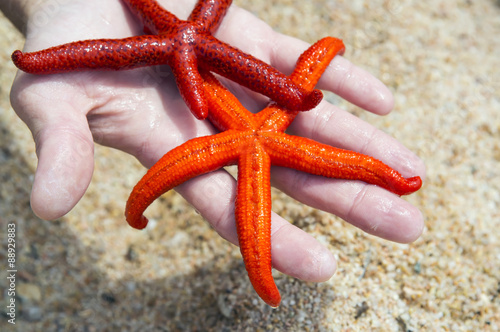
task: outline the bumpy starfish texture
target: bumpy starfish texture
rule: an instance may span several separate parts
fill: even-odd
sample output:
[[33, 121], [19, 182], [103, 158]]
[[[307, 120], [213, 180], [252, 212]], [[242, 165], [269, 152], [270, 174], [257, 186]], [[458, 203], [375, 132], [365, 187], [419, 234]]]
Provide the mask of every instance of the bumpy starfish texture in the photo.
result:
[[[239, 245], [251, 283], [258, 294], [268, 305], [278, 307], [281, 297], [272, 277], [271, 254], [271, 208], [270, 169], [271, 165], [288, 167], [313, 174], [334, 178], [360, 180], [383, 187], [399, 195], [408, 194], [419, 189], [422, 182], [418, 176], [406, 179], [390, 167], [371, 157], [325, 145], [306, 138], [288, 135], [283, 133], [298, 113], [273, 103], [257, 114], [253, 114], [244, 108], [237, 99], [208, 72], [201, 71], [210, 107], [208, 118], [222, 133], [192, 139], [168, 152], [154, 165], [133, 189], [126, 206], [126, 219], [131, 226], [142, 230], [148, 223], [142, 212], [161, 194], [194, 177], [229, 165], [238, 164], [237, 196], [235, 213]], [[312, 90], [329, 63], [335, 55], [343, 52], [344, 46], [341, 40], [328, 37], [316, 43], [299, 58], [291, 79], [308, 91]]]
[[305, 110], [313, 108], [322, 100], [322, 93], [318, 90], [306, 91], [271, 66], [213, 37], [212, 33], [216, 31], [232, 1], [228, 0], [199, 0], [188, 20], [181, 20], [163, 8], [154, 0], [123, 0], [134, 14], [140, 19], [145, 27], [145, 32], [150, 34], [121, 39], [105, 39], [81, 41], [70, 43], [31, 53], [15, 51], [12, 56], [13, 61], [18, 68], [28, 73], [37, 74], [57, 73], [90, 69], [115, 70], [129, 69], [146, 66], [168, 64], [175, 76], [180, 93], [195, 116], [200, 119], [206, 118], [208, 111], [207, 98], [198, 68], [215, 72], [255, 91], [264, 94], [281, 105], [294, 110]]

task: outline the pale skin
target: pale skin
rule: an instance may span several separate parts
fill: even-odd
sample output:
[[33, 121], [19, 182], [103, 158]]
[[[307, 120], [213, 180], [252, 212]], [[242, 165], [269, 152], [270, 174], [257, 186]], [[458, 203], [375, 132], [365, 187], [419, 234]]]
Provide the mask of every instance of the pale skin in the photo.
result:
[[[32, 210], [42, 219], [56, 219], [70, 211], [83, 196], [92, 177], [94, 142], [122, 150], [136, 157], [148, 169], [167, 151], [194, 137], [214, 133], [215, 129], [206, 121], [196, 120], [180, 97], [168, 67], [115, 72], [86, 72], [39, 76], [18, 72], [11, 91], [12, 106], [31, 131], [35, 140], [38, 162], [31, 195]], [[370, 234], [396, 242], [408, 243], [417, 239], [423, 230], [423, 216], [416, 207], [384, 189], [358, 181], [347, 181], [323, 178], [283, 168], [275, 168], [272, 173], [273, 185], [303, 203], [339, 216]], [[121, 38], [142, 33], [142, 28], [118, 0], [59, 1], [58, 7], [51, 1], [1, 1], [0, 8], [27, 36], [24, 51], [34, 51], [76, 40], [103, 38]], [[425, 167], [420, 159], [393, 138], [347, 112], [324, 101], [317, 108], [299, 115], [290, 128], [290, 133], [311, 138], [324, 143], [370, 155], [386, 163], [407, 177], [416, 175], [425, 178]], [[236, 6], [232, 6], [215, 36], [271, 64], [284, 73], [291, 73], [298, 55], [309, 46], [300, 40], [274, 32], [266, 23]], [[320, 282], [329, 279], [337, 269], [333, 254], [311, 236], [274, 213], [272, 219], [272, 254], [273, 266], [284, 273], [306, 281]], [[235, 244], [237, 240], [234, 221], [235, 179], [223, 170], [192, 179], [175, 189], [191, 203], [222, 237]], [[389, 90], [378, 80], [343, 57], [337, 55], [319, 82], [318, 88], [331, 91], [366, 110], [384, 116], [393, 109], [393, 98]], [[232, 84], [228, 85], [245, 106], [257, 111], [265, 105], [264, 98]], [[160, 1], [163, 6], [181, 18], [186, 18], [193, 7], [194, 1]]]

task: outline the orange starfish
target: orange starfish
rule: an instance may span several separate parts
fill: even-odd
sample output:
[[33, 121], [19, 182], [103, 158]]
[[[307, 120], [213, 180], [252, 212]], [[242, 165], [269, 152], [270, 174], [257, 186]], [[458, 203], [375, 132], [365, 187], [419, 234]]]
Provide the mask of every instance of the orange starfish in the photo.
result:
[[[399, 195], [411, 193], [419, 189], [422, 183], [419, 177], [405, 179], [396, 171], [374, 158], [350, 151], [336, 148], [302, 137], [292, 136], [284, 133], [299, 111], [291, 111], [273, 103], [257, 114], [253, 114], [244, 108], [237, 99], [208, 72], [203, 71], [204, 86], [210, 105], [209, 120], [222, 132], [214, 135], [195, 138], [175, 148], [163, 156], [147, 173], [133, 189], [126, 206], [126, 219], [131, 226], [140, 229], [144, 228], [149, 221], [142, 215], [146, 208], [161, 194], [194, 177], [233, 164], [238, 164], [238, 182], [235, 215], [240, 248], [251, 283], [260, 297], [270, 306], [278, 307], [281, 297], [272, 277], [271, 254], [271, 207], [270, 170], [271, 164], [288, 167], [325, 177], [360, 180], [383, 187]], [[310, 92], [334, 56], [343, 53], [344, 45], [340, 39], [328, 37], [319, 41], [302, 54], [290, 79]]]

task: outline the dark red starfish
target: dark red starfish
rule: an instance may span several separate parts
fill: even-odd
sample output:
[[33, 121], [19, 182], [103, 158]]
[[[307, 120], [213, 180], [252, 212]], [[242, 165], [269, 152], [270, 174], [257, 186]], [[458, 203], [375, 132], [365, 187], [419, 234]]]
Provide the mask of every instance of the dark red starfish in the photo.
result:
[[[215, 135], [195, 138], [175, 148], [163, 156], [147, 173], [133, 189], [126, 206], [126, 218], [131, 226], [140, 229], [144, 228], [149, 221], [142, 215], [146, 208], [161, 194], [194, 177], [229, 165], [238, 164], [238, 183], [235, 215], [240, 248], [251, 283], [258, 294], [265, 302], [274, 307], [279, 305], [281, 298], [271, 274], [271, 207], [270, 164], [292, 168], [313, 174], [336, 178], [360, 180], [383, 187], [399, 195], [408, 194], [419, 189], [422, 183], [419, 177], [405, 179], [396, 171], [374, 158], [357, 153], [332, 147], [306, 138], [288, 135], [284, 133], [299, 111], [290, 111], [273, 103], [257, 114], [253, 114], [244, 108], [235, 97], [208, 72], [202, 71], [206, 93], [210, 105], [209, 120], [222, 132]], [[299, 58], [296, 68], [290, 78], [305, 89], [311, 91], [321, 75], [335, 55], [344, 51], [343, 41], [333, 38], [326, 38], [316, 43]]]
[[213, 37], [212, 33], [217, 29], [232, 1], [228, 0], [199, 0], [187, 21], [181, 20], [163, 8], [154, 0], [123, 0], [144, 25], [145, 31], [155, 33], [122, 39], [105, 39], [81, 41], [70, 43], [31, 53], [13, 52], [12, 59], [18, 68], [29, 73], [38, 74], [56, 73], [91, 69], [112, 70], [130, 69], [145, 66], [168, 64], [175, 76], [181, 94], [194, 115], [200, 119], [205, 119], [208, 113], [207, 97], [203, 88], [203, 81], [198, 70], [200, 68], [215, 72], [251, 89], [267, 96], [281, 105], [293, 110], [309, 110], [321, 102], [322, 94], [319, 90], [306, 91], [271, 66]]

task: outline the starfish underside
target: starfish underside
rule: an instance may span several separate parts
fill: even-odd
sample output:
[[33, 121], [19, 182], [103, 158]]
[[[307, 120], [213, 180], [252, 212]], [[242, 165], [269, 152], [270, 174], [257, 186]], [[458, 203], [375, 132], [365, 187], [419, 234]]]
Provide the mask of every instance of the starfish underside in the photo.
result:
[[163, 8], [154, 0], [122, 0], [142, 22], [148, 34], [121, 39], [100, 39], [74, 42], [31, 53], [24, 53], [18, 50], [13, 53], [12, 58], [16, 66], [23, 71], [34, 74], [57, 73], [92, 69], [109, 70], [121, 70], [156, 65], [168, 64], [175, 76], [180, 93], [195, 116], [200, 119], [206, 118], [209, 110], [207, 98], [199, 68], [215, 72], [257, 92], [264, 94], [285, 107], [295, 110], [308, 110], [317, 105], [323, 97], [319, 90], [306, 91], [271, 66], [213, 37], [212, 33], [216, 31], [233, 0], [199, 0], [188, 19], [181, 20]]
[[[140, 229], [146, 227], [148, 220], [142, 215], [146, 208], [163, 193], [196, 176], [219, 169], [224, 166], [237, 164], [238, 168], [237, 196], [235, 213], [239, 245], [251, 283], [258, 294], [265, 302], [274, 307], [279, 305], [281, 297], [272, 277], [271, 254], [271, 209], [270, 168], [272, 164], [332, 178], [354, 179], [377, 185], [400, 195], [412, 193], [421, 187], [421, 178], [415, 177], [405, 179], [396, 171], [374, 158], [350, 151], [336, 148], [305, 138], [289, 135], [284, 132], [298, 113], [273, 103], [258, 113], [253, 114], [244, 108], [237, 99], [208, 72], [200, 70], [210, 109], [208, 118], [222, 133], [193, 139], [175, 148], [163, 156], [147, 173], [133, 189], [126, 206], [126, 218], [131, 226]], [[312, 91], [319, 78], [335, 55], [343, 53], [344, 45], [340, 39], [326, 37], [310, 47], [299, 59], [290, 79], [307, 91]]]

